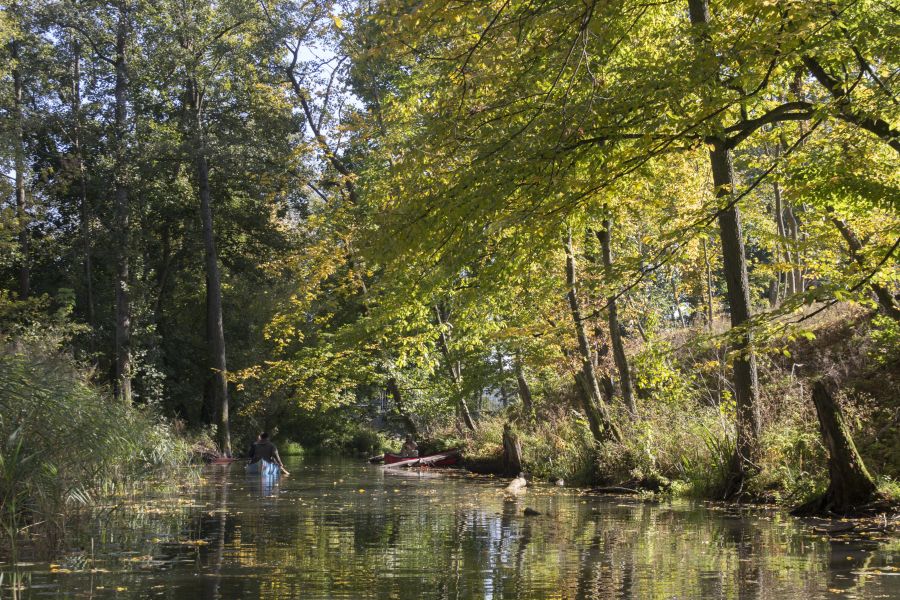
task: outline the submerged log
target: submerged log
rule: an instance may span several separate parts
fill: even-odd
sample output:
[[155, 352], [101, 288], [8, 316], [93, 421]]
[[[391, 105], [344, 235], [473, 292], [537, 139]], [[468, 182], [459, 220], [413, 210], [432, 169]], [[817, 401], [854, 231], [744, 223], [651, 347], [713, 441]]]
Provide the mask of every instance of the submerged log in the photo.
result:
[[456, 449], [444, 452], [421, 457], [415, 457], [391, 463], [384, 464], [382, 468], [393, 468], [423, 466], [430, 466], [443, 461], [453, 458], [459, 458], [460, 452]]

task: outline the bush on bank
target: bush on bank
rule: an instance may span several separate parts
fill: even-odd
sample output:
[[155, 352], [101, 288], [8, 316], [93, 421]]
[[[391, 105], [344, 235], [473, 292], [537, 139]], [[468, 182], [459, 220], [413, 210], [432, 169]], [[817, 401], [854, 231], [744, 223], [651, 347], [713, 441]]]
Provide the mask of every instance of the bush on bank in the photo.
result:
[[12, 548], [25, 527], [40, 523], [44, 529], [62, 527], [71, 508], [90, 503], [97, 497], [148, 474], [156, 468], [186, 463], [190, 456], [190, 444], [166, 421], [147, 408], [125, 406], [91, 383], [87, 372], [69, 356], [47, 345], [5, 342], [0, 346], [0, 514], [6, 540]]

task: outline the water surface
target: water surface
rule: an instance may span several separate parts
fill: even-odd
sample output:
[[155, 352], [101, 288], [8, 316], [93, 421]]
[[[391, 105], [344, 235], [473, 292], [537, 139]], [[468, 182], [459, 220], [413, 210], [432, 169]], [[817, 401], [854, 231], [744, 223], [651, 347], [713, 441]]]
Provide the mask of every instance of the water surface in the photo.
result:
[[[151, 598], [199, 600], [241, 598], [377, 598], [382, 599], [531, 598], [605, 599], [610, 598], [750, 598], [783, 600], [829, 598], [900, 598], [900, 542], [873, 534], [867, 539], [831, 538], [814, 532], [811, 525], [774, 511], [725, 508], [689, 502], [657, 503], [590, 495], [575, 490], [543, 486], [530, 488], [520, 499], [509, 500], [500, 492], [504, 482], [456, 475], [399, 472], [348, 460], [289, 461], [291, 476], [272, 481], [244, 475], [240, 465], [205, 468], [202, 481], [176, 492], [151, 494], [119, 504], [79, 527], [73, 526], [69, 550], [56, 562], [21, 566], [19, 598]], [[0, 597], [11, 598], [10, 565], [0, 565], [4, 577]], [[526, 518], [525, 506], [543, 513]]]

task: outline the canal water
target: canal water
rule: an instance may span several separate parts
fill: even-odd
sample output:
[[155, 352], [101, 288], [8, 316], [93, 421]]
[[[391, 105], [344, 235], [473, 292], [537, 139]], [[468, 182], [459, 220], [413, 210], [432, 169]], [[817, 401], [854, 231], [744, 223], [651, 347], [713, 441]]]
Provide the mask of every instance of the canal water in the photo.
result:
[[[566, 488], [536, 485], [515, 500], [503, 496], [503, 481], [452, 474], [406, 472], [345, 460], [289, 460], [290, 476], [271, 480], [245, 475], [240, 464], [204, 468], [200, 480], [117, 502], [72, 528], [65, 551], [52, 563], [0, 564], [2, 598], [154, 598], [195, 600], [240, 598], [517, 599], [708, 598], [735, 599], [900, 598], [900, 542], [877, 533], [849, 538], [818, 533], [811, 524], [772, 510], [743, 510], [682, 501], [651, 503], [626, 498], [597, 496]], [[525, 507], [542, 514], [525, 517]]]

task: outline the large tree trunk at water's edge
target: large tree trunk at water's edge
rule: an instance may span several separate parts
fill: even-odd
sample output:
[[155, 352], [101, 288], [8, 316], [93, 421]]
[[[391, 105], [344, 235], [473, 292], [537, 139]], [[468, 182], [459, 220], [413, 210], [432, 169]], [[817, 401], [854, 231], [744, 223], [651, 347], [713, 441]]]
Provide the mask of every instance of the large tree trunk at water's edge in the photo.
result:
[[[756, 361], [751, 345], [751, 332], [745, 329], [741, 331], [734, 345], [738, 353], [733, 364], [733, 380], [736, 404], [736, 448], [732, 472], [732, 478], [726, 490], [727, 496], [739, 492], [746, 476], [756, 470], [756, 462], [760, 432], [759, 399]], [[732, 328], [746, 327], [751, 317], [751, 307], [748, 278], [740, 211], [736, 205], [720, 212], [718, 218]], [[730, 153], [727, 149], [717, 147], [710, 152], [714, 183], [719, 199], [731, 198], [734, 186], [734, 179]]]
[[[741, 492], [746, 477], [756, 470], [760, 425], [756, 360], [751, 347], [751, 333], [748, 328], [751, 315], [751, 303], [740, 211], [733, 197], [735, 192], [735, 180], [728, 142], [722, 138], [711, 138], [710, 160], [718, 207], [718, 220], [732, 329], [740, 328], [734, 343], [736, 354], [733, 365], [733, 381], [736, 405], [736, 447], [729, 478], [723, 491], [727, 497]], [[703, 75], [714, 80], [718, 75], [717, 68], [718, 61], [716, 49], [712, 47], [708, 29], [710, 18], [708, 0], [688, 0], [689, 14], [697, 50], [697, 68], [709, 71]]]
[[842, 514], [847, 514], [876, 499], [877, 495], [875, 484], [856, 448], [839, 407], [834, 400], [831, 386], [818, 380], [813, 386], [812, 397], [818, 417], [823, 442], [828, 452], [830, 483], [825, 495], [797, 509], [797, 513], [815, 513], [828, 512]]
[[191, 81], [189, 87], [195, 119], [195, 155], [205, 253], [207, 304], [207, 327], [213, 396], [216, 415], [217, 435], [220, 451], [227, 455], [231, 454], [229, 403], [221, 287], [221, 279], [217, 259], [209, 182], [209, 171], [204, 137], [202, 127], [202, 101], [197, 90], [196, 82]]
[[128, 129], [127, 120], [128, 78], [126, 54], [130, 25], [126, 2], [121, 2], [119, 9], [116, 38], [115, 73], [114, 93], [115, 97], [114, 131], [115, 137], [115, 210], [115, 222], [114, 229], [117, 246], [116, 253], [116, 325], [115, 340], [116, 362], [116, 391], [119, 398], [128, 405], [132, 402], [131, 374], [132, 368], [131, 343], [130, 267], [129, 263], [130, 241], [130, 205], [129, 201], [127, 141]]
[[518, 437], [512, 430], [510, 423], [508, 422], [504, 424], [502, 437], [503, 451], [503, 469], [507, 475], [519, 475], [522, 470], [522, 455], [521, 444]]

